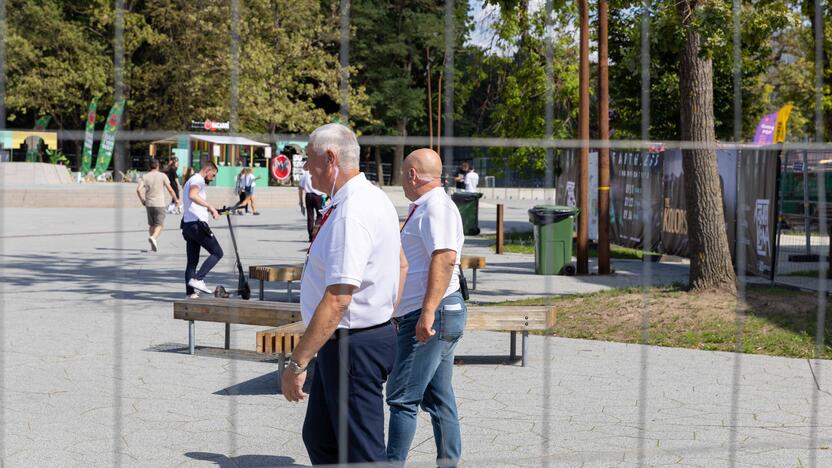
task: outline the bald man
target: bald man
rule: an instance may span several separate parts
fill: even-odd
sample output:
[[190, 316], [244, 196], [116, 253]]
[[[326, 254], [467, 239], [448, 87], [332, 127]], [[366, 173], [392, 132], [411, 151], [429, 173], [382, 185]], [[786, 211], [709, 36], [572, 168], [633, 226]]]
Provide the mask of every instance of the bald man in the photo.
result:
[[407, 219], [401, 229], [401, 242], [408, 266], [404, 290], [393, 317], [397, 324], [397, 358], [387, 386], [387, 402], [390, 407], [389, 433], [387, 454], [393, 464], [404, 465], [416, 430], [418, 410], [420, 406], [430, 414], [437, 448], [437, 467], [457, 466], [461, 453], [461, 437], [452, 380], [454, 351], [465, 327], [467, 309], [459, 289], [459, 280], [456, 272], [464, 241], [463, 225], [458, 209], [441, 186], [442, 164], [438, 155], [430, 149], [419, 149], [408, 155], [403, 164], [403, 186], [406, 197], [412, 201]]

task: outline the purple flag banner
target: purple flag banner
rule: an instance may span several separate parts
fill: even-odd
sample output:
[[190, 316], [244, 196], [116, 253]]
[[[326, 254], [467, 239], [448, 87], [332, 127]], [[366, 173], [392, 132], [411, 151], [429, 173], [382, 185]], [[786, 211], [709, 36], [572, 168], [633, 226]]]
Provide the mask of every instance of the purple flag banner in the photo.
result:
[[776, 112], [771, 114], [764, 116], [759, 123], [756, 129], [754, 140], [754, 144], [763, 145], [769, 145], [774, 143], [774, 137], [777, 119], [778, 117], [778, 112]]

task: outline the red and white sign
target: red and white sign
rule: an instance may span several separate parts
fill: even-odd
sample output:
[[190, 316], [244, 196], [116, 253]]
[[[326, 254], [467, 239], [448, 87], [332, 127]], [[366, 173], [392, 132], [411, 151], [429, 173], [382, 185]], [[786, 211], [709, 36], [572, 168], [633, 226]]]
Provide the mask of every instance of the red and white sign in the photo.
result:
[[230, 130], [230, 122], [220, 122], [208, 120], [203, 121], [192, 121], [191, 128], [194, 129], [202, 129], [213, 132], [219, 130]]
[[277, 181], [284, 182], [292, 175], [292, 164], [289, 158], [283, 154], [279, 154], [270, 160], [270, 167], [272, 175]]

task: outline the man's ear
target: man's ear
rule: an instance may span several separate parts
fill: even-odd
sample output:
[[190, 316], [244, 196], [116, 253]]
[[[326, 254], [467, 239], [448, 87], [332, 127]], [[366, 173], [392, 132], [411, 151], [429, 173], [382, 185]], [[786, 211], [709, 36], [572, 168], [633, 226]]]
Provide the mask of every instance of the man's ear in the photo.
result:
[[326, 152], [327, 157], [327, 161], [332, 164], [337, 165], [337, 156], [331, 149], [327, 149]]

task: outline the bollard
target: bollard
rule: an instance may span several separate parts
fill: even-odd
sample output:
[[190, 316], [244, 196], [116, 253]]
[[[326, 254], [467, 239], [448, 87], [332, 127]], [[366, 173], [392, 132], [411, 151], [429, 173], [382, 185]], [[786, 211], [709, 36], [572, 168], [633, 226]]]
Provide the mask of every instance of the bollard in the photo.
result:
[[497, 232], [496, 237], [496, 254], [504, 254], [504, 204], [497, 204], [497, 215], [496, 228]]

